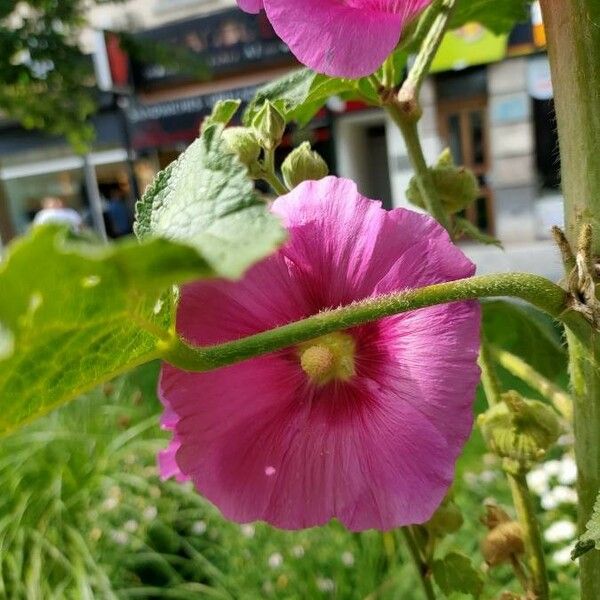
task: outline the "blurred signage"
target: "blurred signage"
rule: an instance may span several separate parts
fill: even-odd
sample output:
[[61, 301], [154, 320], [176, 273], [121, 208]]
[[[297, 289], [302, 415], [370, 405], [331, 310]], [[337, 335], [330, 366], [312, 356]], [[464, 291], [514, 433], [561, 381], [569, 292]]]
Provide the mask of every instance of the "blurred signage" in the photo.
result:
[[504, 35], [496, 36], [478, 23], [469, 23], [458, 29], [447, 33], [432, 64], [432, 72], [439, 72], [463, 69], [472, 66], [485, 64], [502, 60], [506, 54], [508, 36]]
[[153, 104], [132, 104], [127, 110], [127, 114], [132, 146], [137, 150], [165, 147], [175, 147], [180, 144], [188, 144], [198, 136], [200, 126], [205, 117], [211, 113], [213, 107], [219, 100], [230, 99], [241, 99], [244, 104], [251, 100], [259, 86], [250, 86], [184, 98], [180, 98]]
[[[249, 14], [237, 9], [228, 9], [223, 11], [145, 31], [133, 36], [134, 42], [142, 51], [137, 53], [144, 57], [153, 56], [149, 62], [137, 56], [132, 56], [136, 86], [146, 89], [198, 79], [182, 64], [194, 59], [205, 69], [205, 77], [212, 79], [220, 75], [293, 63], [294, 59], [288, 48], [276, 35], [263, 12], [257, 15]], [[151, 52], [143, 53], [144, 44], [149, 46]], [[160, 60], [162, 55], [167, 60]]]

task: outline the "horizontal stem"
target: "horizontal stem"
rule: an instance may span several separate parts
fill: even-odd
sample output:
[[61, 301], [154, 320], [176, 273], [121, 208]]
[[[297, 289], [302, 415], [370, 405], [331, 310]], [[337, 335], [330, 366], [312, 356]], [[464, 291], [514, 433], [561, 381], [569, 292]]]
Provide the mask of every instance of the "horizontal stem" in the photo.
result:
[[577, 334], [584, 335], [589, 328], [579, 315], [568, 310], [568, 296], [563, 289], [544, 278], [536, 275], [519, 273], [478, 276], [367, 299], [347, 306], [325, 311], [302, 320], [244, 338], [217, 345], [202, 347], [192, 347], [177, 336], [165, 343], [161, 342], [159, 350], [166, 361], [185, 370], [202, 372], [233, 364], [250, 358], [274, 352], [335, 331], [346, 329], [412, 310], [450, 302], [488, 297], [511, 296], [527, 301], [554, 317], [570, 325]]

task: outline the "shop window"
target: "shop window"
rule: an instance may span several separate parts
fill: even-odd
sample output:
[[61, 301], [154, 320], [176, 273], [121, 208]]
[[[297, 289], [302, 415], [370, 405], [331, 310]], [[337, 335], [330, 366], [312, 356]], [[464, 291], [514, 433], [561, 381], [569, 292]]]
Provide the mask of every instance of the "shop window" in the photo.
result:
[[490, 166], [487, 79], [487, 71], [483, 68], [474, 68], [458, 73], [446, 73], [439, 75], [436, 82], [437, 92], [438, 127], [441, 138], [450, 149], [456, 163], [467, 167], [474, 172], [480, 184], [480, 194], [476, 202], [465, 210], [463, 215], [481, 230], [490, 234], [494, 233], [493, 195], [488, 183], [488, 175]]
[[533, 108], [537, 172], [540, 186], [544, 190], [557, 190], [560, 186], [560, 172], [561, 168], [557, 127], [553, 99], [543, 100], [533, 98]]

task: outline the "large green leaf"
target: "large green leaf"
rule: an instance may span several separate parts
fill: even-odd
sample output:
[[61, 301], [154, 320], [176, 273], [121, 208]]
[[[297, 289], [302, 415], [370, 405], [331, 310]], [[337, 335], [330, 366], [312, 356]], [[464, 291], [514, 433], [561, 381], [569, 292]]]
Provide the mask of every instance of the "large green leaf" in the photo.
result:
[[458, 28], [469, 22], [475, 21], [480, 23], [495, 34], [509, 33], [517, 23], [527, 21], [531, 0], [459, 0], [450, 24], [450, 28]]
[[247, 170], [234, 155], [225, 150], [221, 136], [222, 126], [212, 125], [204, 130], [199, 138], [171, 165], [158, 175], [136, 206], [136, 233], [140, 239], [158, 236], [192, 245], [214, 270], [215, 274], [230, 278], [237, 278], [251, 265], [269, 254], [284, 240], [285, 234], [281, 224], [266, 208], [264, 201], [255, 191], [253, 182], [248, 176]]
[[531, 306], [514, 302], [501, 300], [483, 301], [483, 329], [485, 337], [498, 346], [519, 356], [538, 371], [553, 381], [566, 367], [567, 359], [565, 350], [562, 344], [560, 331], [550, 318]]
[[131, 240], [111, 246], [103, 246], [69, 240], [64, 230], [44, 226], [15, 243], [0, 266], [0, 431], [4, 432], [45, 413], [99, 383], [134, 366], [160, 356], [159, 342], [169, 337], [173, 319], [172, 295], [164, 292], [169, 285], [211, 275], [212, 270], [193, 248], [157, 239], [141, 243]]
[[237, 159], [223, 150], [220, 135], [222, 125], [211, 125], [179, 160], [159, 175], [138, 204], [136, 230], [141, 242], [132, 239], [112, 245], [101, 245], [76, 239], [57, 227], [39, 228], [12, 245], [0, 267], [0, 433], [45, 413], [95, 385], [135, 366], [161, 356], [174, 334], [175, 294], [173, 286], [195, 279], [220, 276], [231, 278], [239, 277], [247, 268], [273, 251], [285, 237], [283, 228], [256, 194], [245, 169]]
[[478, 598], [482, 592], [484, 583], [481, 573], [473, 567], [470, 558], [463, 554], [456, 552], [451, 552], [442, 559], [435, 560], [432, 566], [433, 574], [435, 581], [447, 598], [456, 598], [458, 594], [468, 594], [474, 598]]

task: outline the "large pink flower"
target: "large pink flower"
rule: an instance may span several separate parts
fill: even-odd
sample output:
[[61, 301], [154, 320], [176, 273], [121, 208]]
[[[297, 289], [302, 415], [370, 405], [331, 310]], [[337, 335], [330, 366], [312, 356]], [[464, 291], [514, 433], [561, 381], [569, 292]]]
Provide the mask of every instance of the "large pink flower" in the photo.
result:
[[369, 75], [378, 69], [399, 41], [405, 25], [427, 6], [431, 4], [432, 0], [238, 0], [238, 4], [244, 11], [256, 13], [263, 7], [276, 32], [301, 62], [319, 72], [334, 76], [353, 78]]
[[[479, 307], [476, 302], [459, 302], [401, 314], [208, 373], [189, 373], [164, 365], [159, 392], [166, 408], [163, 424], [174, 432], [173, 442], [161, 457], [162, 475], [192, 479], [198, 490], [221, 509], [225, 516], [239, 522], [263, 520], [282, 528], [296, 529], [322, 524], [336, 517], [352, 530], [385, 529], [428, 520], [443, 498], [453, 478], [455, 461], [472, 428], [472, 403], [478, 378]], [[240, 338], [369, 297], [470, 276], [475, 269], [442, 228], [429, 217], [400, 208], [386, 213], [379, 203], [361, 197], [352, 181], [330, 177], [317, 182], [306, 182], [274, 203], [273, 210], [289, 228], [290, 240], [278, 253], [253, 267], [240, 282], [202, 281], [183, 288], [177, 321], [178, 332], [195, 345], [213, 344]]]

